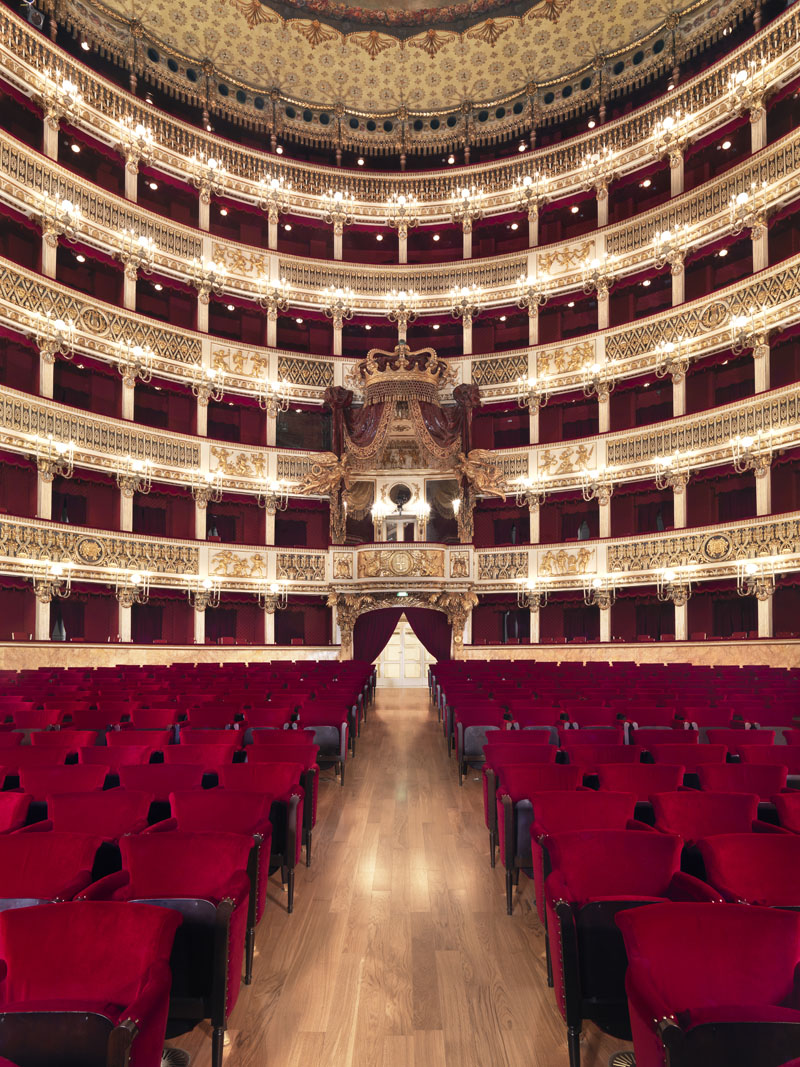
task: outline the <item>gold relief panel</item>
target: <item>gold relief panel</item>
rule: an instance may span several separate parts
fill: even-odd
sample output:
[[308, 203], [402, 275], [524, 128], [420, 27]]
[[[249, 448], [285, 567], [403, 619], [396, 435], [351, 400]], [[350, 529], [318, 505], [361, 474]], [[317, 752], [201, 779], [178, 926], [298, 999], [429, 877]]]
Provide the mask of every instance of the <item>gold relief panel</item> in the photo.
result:
[[288, 381], [293, 384], [307, 387], [323, 389], [334, 384], [334, 368], [332, 362], [283, 356], [278, 356], [278, 379]]
[[554, 348], [546, 351], [539, 351], [536, 356], [537, 364], [537, 375], [542, 376], [571, 373], [594, 361], [594, 344], [591, 340], [570, 346]]
[[255, 351], [248, 351], [241, 348], [225, 347], [213, 345], [212, 350], [212, 369], [234, 376], [256, 378], [263, 376], [268, 370], [268, 357]]
[[353, 557], [352, 553], [346, 553], [334, 552], [332, 564], [334, 581], [341, 580], [351, 580], [353, 577]]
[[478, 555], [478, 579], [496, 581], [528, 576], [528, 551], [501, 551], [482, 553]]
[[59, 561], [70, 560], [76, 564], [95, 567], [131, 569], [167, 574], [198, 574], [199, 552], [196, 547], [171, 542], [151, 540], [138, 540], [121, 536], [52, 527], [28, 525], [3, 519], [0, 523], [0, 556], [15, 559], [47, 559]]
[[261, 553], [242, 553], [226, 549], [210, 555], [209, 569], [212, 575], [223, 577], [246, 578], [265, 578], [267, 574], [265, 555]]
[[245, 277], [257, 279], [269, 274], [269, 262], [267, 256], [243, 246], [214, 243], [212, 247], [212, 258], [215, 263], [225, 267], [229, 274], [239, 277]]
[[527, 377], [527, 354], [521, 354], [510, 357], [502, 358], [494, 357], [490, 359], [472, 361], [472, 383], [479, 386], [488, 386], [515, 382], [523, 377]]
[[496, 453], [494, 458], [498, 461], [504, 480], [508, 483], [520, 478], [528, 478], [529, 466], [528, 451], [521, 453], [517, 453], [510, 455], [504, 455]]
[[582, 547], [576, 550], [556, 549], [550, 549], [537, 554], [538, 572], [539, 577], [555, 577], [584, 575], [596, 570], [596, 550]]
[[450, 550], [450, 577], [454, 579], [468, 579], [470, 576], [470, 552], [462, 551]]
[[282, 580], [323, 583], [326, 579], [326, 554], [313, 554], [282, 552], [277, 554], [277, 579]]
[[253, 451], [239, 451], [219, 446], [212, 445], [210, 450], [211, 464], [211, 469], [220, 471], [227, 477], [253, 479], [263, 479], [266, 475], [266, 453]]
[[444, 550], [412, 549], [401, 549], [366, 550], [358, 552], [358, 578], [398, 577], [411, 578], [444, 577]]
[[595, 445], [580, 444], [560, 449], [556, 448], [546, 448], [535, 452], [538, 474], [550, 477], [566, 476], [580, 473], [589, 468], [597, 465], [595, 457]]
[[584, 263], [594, 255], [595, 243], [593, 238], [575, 245], [567, 245], [552, 250], [537, 252], [537, 264], [539, 271], [552, 275], [562, 274], [582, 267]]
[[313, 457], [304, 455], [279, 454], [277, 458], [277, 479], [300, 484], [311, 472], [312, 468], [316, 461]]

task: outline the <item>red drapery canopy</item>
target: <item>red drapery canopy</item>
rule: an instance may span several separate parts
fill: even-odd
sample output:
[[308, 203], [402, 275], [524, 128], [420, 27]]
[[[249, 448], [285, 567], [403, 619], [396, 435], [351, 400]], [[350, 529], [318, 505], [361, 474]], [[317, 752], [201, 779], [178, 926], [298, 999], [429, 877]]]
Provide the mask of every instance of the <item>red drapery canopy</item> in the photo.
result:
[[383, 608], [360, 615], [355, 624], [353, 636], [353, 650], [355, 659], [373, 663], [386, 646], [401, 616], [405, 614], [411, 628], [428, 652], [439, 661], [450, 659], [451, 628], [446, 615], [433, 609], [417, 608]]

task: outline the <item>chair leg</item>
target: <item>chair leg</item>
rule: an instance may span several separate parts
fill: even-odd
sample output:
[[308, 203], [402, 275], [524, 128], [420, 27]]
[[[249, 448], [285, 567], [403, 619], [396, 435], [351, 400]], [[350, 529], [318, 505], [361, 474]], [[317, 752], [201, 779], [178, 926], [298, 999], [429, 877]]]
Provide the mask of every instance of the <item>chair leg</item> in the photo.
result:
[[546, 964], [547, 980], [547, 985], [550, 989], [554, 987], [554, 982], [549, 937], [545, 931]]
[[464, 772], [464, 765], [462, 760], [458, 757], [458, 766], [459, 786], [463, 786]]
[[311, 862], [311, 853], [312, 831], [309, 829], [307, 833], [306, 848], [306, 866], [310, 868]]
[[254, 927], [248, 927], [246, 935], [245, 952], [245, 970], [244, 983], [249, 986], [252, 981], [252, 974], [254, 955], [255, 931]]
[[344, 783], [345, 771], [345, 763], [343, 760], [340, 765], [340, 784], [343, 788]]
[[222, 1067], [223, 1061], [224, 1039], [225, 1027], [214, 1027], [212, 1034], [212, 1067]]
[[287, 913], [291, 914], [293, 912], [294, 894], [294, 878], [295, 872], [293, 867], [291, 868], [282, 868], [282, 877], [287, 889]]
[[490, 863], [492, 868], [495, 868], [495, 858], [496, 850], [495, 831], [491, 829], [489, 833], [490, 843]]
[[506, 894], [507, 914], [512, 916], [513, 910], [513, 873], [510, 869], [506, 869]]
[[581, 1060], [580, 1045], [580, 1028], [576, 1027], [568, 1027], [567, 1034], [570, 1067], [580, 1067]]

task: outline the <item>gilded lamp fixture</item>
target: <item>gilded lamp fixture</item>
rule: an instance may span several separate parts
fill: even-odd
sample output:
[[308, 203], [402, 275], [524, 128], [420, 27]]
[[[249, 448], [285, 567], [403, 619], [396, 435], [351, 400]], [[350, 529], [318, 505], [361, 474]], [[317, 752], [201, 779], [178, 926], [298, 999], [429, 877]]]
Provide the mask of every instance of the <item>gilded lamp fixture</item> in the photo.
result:
[[53, 316], [52, 312], [48, 310], [45, 315], [35, 314], [34, 340], [39, 350], [42, 361], [47, 364], [54, 364], [57, 354], [69, 360], [73, 357], [75, 345], [75, 328], [73, 320]]

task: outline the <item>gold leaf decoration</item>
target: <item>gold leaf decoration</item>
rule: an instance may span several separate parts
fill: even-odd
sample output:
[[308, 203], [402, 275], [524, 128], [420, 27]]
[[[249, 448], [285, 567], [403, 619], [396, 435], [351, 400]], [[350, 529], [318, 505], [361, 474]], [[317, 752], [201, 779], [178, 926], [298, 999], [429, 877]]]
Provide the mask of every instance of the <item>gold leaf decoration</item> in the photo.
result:
[[561, 15], [571, 3], [571, 0], [542, 0], [544, 1], [532, 9], [528, 15], [528, 18], [534, 20], [547, 20], [557, 24]]
[[435, 57], [444, 46], [454, 39], [456, 35], [453, 33], [441, 32], [433, 28], [429, 28], [426, 33], [417, 37], [413, 38], [408, 41], [409, 46], [425, 51], [431, 58]]
[[395, 46], [397, 42], [393, 39], [381, 34], [374, 30], [367, 33], [351, 34], [351, 39], [370, 56], [372, 61], [383, 52]]
[[240, 12], [251, 29], [262, 24], [272, 23], [277, 21], [275, 16], [265, 9], [260, 0], [227, 0], [228, 4]]
[[500, 37], [510, 29], [513, 22], [511, 18], [503, 19], [499, 19], [489, 18], [483, 23], [468, 30], [466, 36], [468, 39], [479, 40], [489, 44], [493, 48]]
[[309, 22], [292, 22], [293, 28], [307, 40], [313, 49], [318, 45], [332, 40], [339, 36], [336, 31], [322, 25], [319, 20], [314, 20]]

